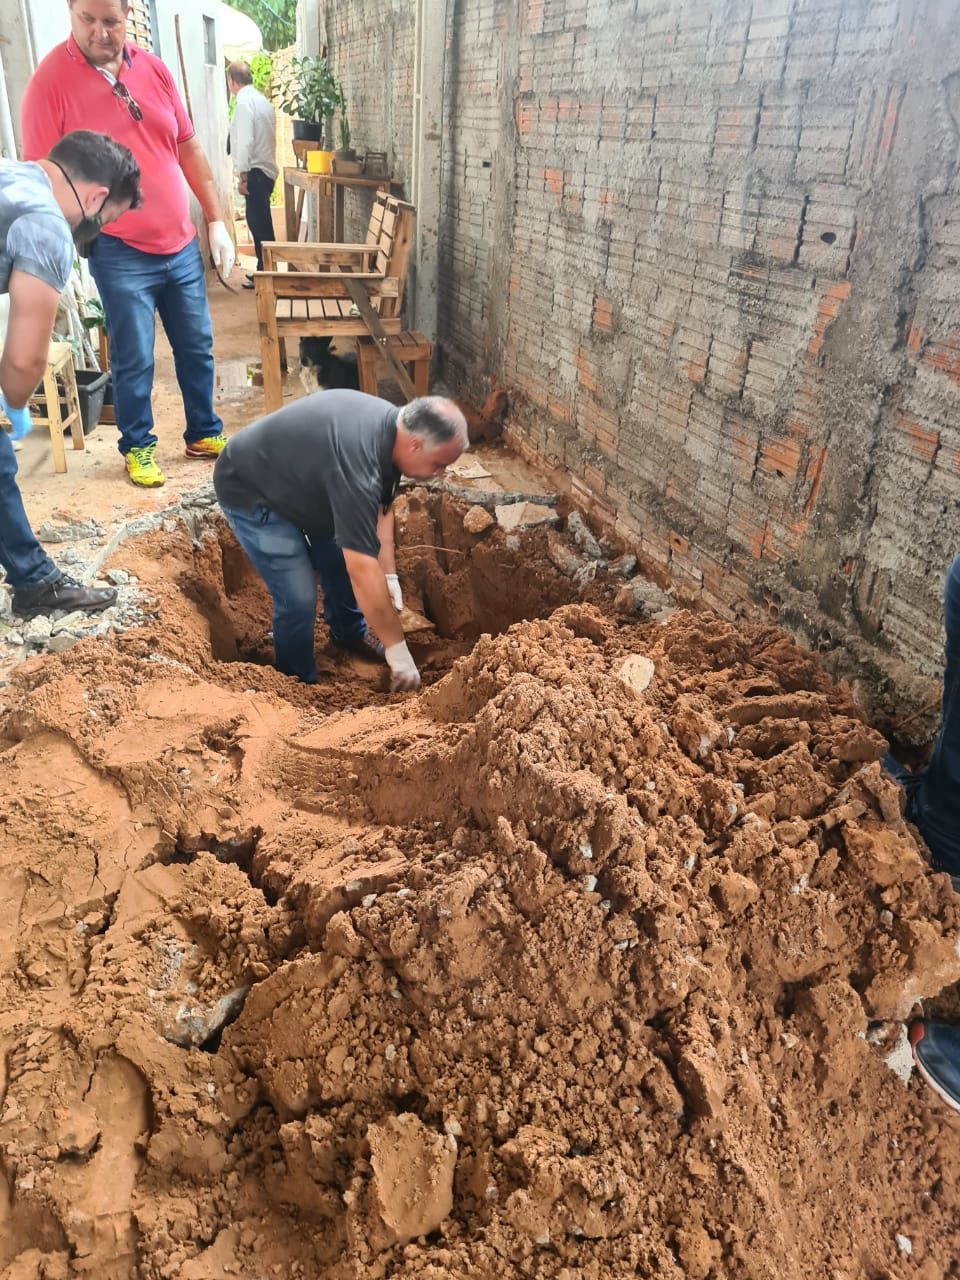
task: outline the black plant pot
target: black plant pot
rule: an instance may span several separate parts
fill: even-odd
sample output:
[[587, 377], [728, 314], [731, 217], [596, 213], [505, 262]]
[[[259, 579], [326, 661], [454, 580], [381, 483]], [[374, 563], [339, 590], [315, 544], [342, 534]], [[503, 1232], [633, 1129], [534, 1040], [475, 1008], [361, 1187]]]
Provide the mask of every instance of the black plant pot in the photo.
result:
[[293, 136], [294, 140], [312, 141], [318, 143], [322, 142], [323, 132], [323, 123], [311, 122], [294, 119], [292, 123]]
[[99, 422], [108, 385], [112, 383], [110, 374], [94, 370], [77, 370], [76, 375], [83, 430], [85, 435], [93, 431]]

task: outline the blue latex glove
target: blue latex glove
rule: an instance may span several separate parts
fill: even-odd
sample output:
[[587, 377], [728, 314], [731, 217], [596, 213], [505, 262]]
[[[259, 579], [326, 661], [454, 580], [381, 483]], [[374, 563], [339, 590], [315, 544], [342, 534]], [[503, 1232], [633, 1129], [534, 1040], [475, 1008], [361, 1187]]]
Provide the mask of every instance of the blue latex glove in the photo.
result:
[[0, 409], [10, 421], [11, 427], [10, 435], [13, 440], [19, 440], [26, 436], [32, 429], [32, 422], [28, 407], [16, 409], [9, 407], [1, 394], [0, 396]]

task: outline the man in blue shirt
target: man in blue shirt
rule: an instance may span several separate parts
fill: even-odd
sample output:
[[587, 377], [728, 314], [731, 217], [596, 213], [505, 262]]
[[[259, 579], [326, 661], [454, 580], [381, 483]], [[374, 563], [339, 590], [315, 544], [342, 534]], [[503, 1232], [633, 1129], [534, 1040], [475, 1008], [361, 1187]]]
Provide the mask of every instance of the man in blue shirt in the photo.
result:
[[101, 611], [116, 601], [115, 590], [87, 588], [61, 572], [40, 546], [29, 525], [16, 479], [17, 465], [12, 442], [25, 436], [32, 426], [26, 404], [43, 376], [60, 295], [68, 282], [77, 246], [90, 241], [102, 226], [140, 203], [139, 171], [130, 151], [100, 134], [80, 130], [61, 139], [46, 158], [31, 164], [0, 159], [0, 293], [9, 294], [8, 328], [0, 357], [0, 411], [10, 422], [11, 432], [0, 431], [0, 564], [13, 591], [12, 611], [23, 618], [59, 610]]

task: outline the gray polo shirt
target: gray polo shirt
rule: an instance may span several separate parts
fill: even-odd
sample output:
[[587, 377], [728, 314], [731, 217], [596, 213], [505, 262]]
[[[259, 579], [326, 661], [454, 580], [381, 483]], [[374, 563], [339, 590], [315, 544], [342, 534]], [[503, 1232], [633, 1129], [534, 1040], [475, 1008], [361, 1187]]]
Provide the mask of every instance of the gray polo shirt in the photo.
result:
[[0, 159], [0, 293], [8, 292], [11, 272], [18, 270], [42, 280], [60, 293], [68, 282], [75, 256], [71, 229], [54, 197], [49, 180], [38, 164]]
[[260, 419], [233, 436], [217, 459], [212, 480], [220, 505], [249, 513], [264, 507], [291, 522], [309, 536], [334, 538], [341, 548], [377, 557], [381, 547], [376, 533], [379, 510], [391, 504], [400, 476], [392, 461], [399, 408], [382, 399], [352, 390], [326, 390], [310, 395]]

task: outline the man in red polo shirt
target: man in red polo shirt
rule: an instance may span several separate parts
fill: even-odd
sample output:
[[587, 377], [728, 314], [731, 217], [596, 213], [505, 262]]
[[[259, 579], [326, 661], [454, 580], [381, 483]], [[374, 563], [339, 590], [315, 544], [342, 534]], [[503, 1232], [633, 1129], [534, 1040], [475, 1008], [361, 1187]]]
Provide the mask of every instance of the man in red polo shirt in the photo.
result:
[[20, 112], [24, 159], [44, 157], [60, 137], [79, 128], [98, 130], [131, 149], [142, 173], [143, 207], [125, 214], [97, 237], [88, 261], [105, 307], [110, 344], [115, 408], [120, 434], [119, 447], [132, 482], [147, 487], [163, 484], [164, 477], [154, 458], [156, 442], [151, 404], [154, 364], [155, 317], [158, 312], [172, 348], [185, 411], [186, 456], [214, 460], [226, 443], [221, 420], [214, 411], [212, 333], [202, 259], [189, 213], [188, 185], [203, 208], [214, 261], [224, 278], [232, 271], [235, 255], [223, 218], [214, 179], [169, 70], [156, 56], [125, 42], [129, 0], [68, 0], [72, 36], [48, 54], [29, 81]]

